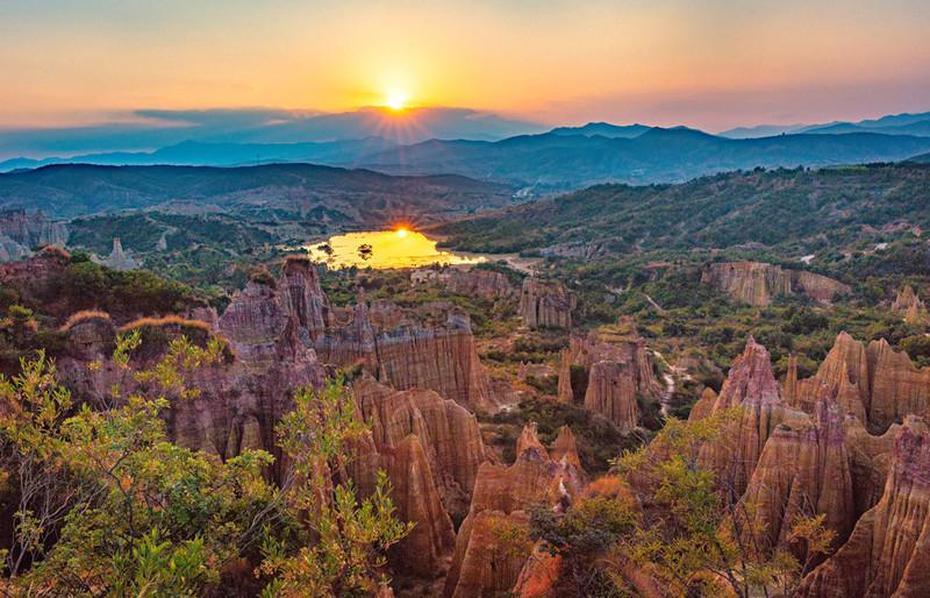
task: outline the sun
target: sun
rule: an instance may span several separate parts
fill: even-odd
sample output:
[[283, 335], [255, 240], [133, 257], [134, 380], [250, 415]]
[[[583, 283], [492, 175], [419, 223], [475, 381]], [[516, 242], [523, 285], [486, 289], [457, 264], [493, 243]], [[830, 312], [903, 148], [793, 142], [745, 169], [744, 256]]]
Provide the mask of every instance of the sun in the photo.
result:
[[387, 95], [384, 102], [384, 105], [394, 111], [402, 111], [407, 107], [409, 99], [409, 94], [400, 90], [392, 90]]
[[395, 234], [400, 238], [404, 238], [408, 235], [409, 231], [409, 229], [403, 226], [402, 226], [395, 228]]

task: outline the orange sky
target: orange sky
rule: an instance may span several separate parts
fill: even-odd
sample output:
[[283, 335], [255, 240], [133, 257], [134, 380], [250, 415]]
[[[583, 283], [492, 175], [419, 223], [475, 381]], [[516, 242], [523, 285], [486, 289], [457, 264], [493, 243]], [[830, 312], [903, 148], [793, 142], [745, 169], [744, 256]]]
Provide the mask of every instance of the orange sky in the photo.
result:
[[407, 94], [417, 104], [468, 107], [551, 123], [596, 120], [696, 125], [711, 129], [756, 122], [788, 122], [861, 117], [889, 112], [930, 109], [930, 8], [925, 0], [847, 1], [712, 0], [561, 2], [518, 0], [491, 2], [219, 1], [35, 0], [0, 3], [0, 127], [40, 126], [122, 120], [131, 110], [146, 108], [275, 107], [339, 112], [382, 102], [391, 91]]

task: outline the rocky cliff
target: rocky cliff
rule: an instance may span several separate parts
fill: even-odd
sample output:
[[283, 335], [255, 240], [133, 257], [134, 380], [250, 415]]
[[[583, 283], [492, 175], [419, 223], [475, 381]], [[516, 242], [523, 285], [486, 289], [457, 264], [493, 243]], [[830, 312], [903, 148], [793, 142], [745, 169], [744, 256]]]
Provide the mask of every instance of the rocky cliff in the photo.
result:
[[553, 281], [544, 281], [529, 277], [524, 280], [521, 292], [519, 307], [519, 313], [526, 325], [531, 328], [549, 327], [570, 329], [572, 324], [572, 312], [576, 305], [576, 297], [560, 283]]
[[911, 419], [896, 433], [891, 466], [880, 501], [860, 518], [848, 540], [837, 552], [805, 578], [799, 592], [800, 596], [840, 598], [844, 597], [925, 596], [930, 585], [930, 471], [930, 433], [922, 421]]
[[867, 428], [876, 433], [884, 432], [892, 423], [902, 421], [906, 415], [926, 415], [930, 406], [930, 369], [918, 369], [904, 352], [894, 350], [884, 339], [873, 341], [866, 346], [842, 331], [837, 337], [832, 348], [814, 376], [805, 380], [795, 380], [796, 372], [789, 367], [786, 390], [792, 404], [811, 413], [820, 385], [826, 385], [846, 413], [856, 416]]
[[758, 462], [767, 441], [777, 426], [787, 419], [789, 408], [780, 397], [779, 388], [774, 376], [768, 351], [749, 336], [743, 353], [735, 359], [718, 396], [708, 395], [703, 399], [704, 403], [691, 412], [690, 420], [696, 420], [730, 408], [738, 407], [735, 420], [727, 423], [727, 429], [714, 440], [701, 448], [700, 457], [703, 464], [716, 472], [720, 484], [734, 500], [743, 494]]
[[495, 411], [499, 405], [498, 393], [492, 392], [487, 374], [478, 357], [468, 316], [450, 305], [438, 303], [420, 307], [415, 312], [385, 301], [366, 302], [362, 297], [355, 306], [339, 310], [332, 309], [320, 286], [314, 266], [303, 259], [290, 259], [285, 262], [282, 276], [276, 281], [267, 277], [258, 277], [236, 294], [218, 322], [218, 328], [232, 343], [237, 352], [258, 359], [271, 354], [271, 348], [287, 326], [291, 325], [302, 343], [314, 349], [322, 362], [341, 367], [360, 366], [380, 381], [398, 389], [430, 389], [475, 411]]
[[362, 416], [371, 426], [375, 447], [379, 452], [396, 445], [408, 436], [415, 435], [423, 447], [446, 510], [460, 520], [467, 512], [479, 466], [490, 457], [485, 448], [475, 416], [460, 405], [430, 390], [416, 390], [398, 391], [378, 383], [371, 376], [364, 376], [353, 384], [353, 391]]
[[453, 559], [445, 587], [445, 595], [457, 597], [488, 596], [511, 592], [532, 550], [532, 545], [525, 539], [528, 520], [527, 508], [539, 504], [547, 504], [559, 509], [580, 490], [579, 471], [570, 463], [578, 459], [564, 454], [559, 461], [554, 460], [538, 440], [534, 426], [527, 426], [517, 441], [517, 460], [509, 466], [485, 463], [480, 466], [469, 511], [458, 532]]
[[639, 414], [638, 398], [656, 398], [661, 391], [661, 386], [655, 376], [652, 358], [643, 339], [634, 334], [616, 338], [594, 332], [584, 336], [572, 336], [570, 349], [562, 357], [562, 365], [560, 371], [559, 391], [561, 400], [568, 400], [572, 392], [570, 378], [572, 364], [587, 369], [588, 381], [584, 397], [585, 408], [608, 419], [622, 430], [631, 430], [639, 424]]
[[314, 345], [325, 362], [341, 366], [360, 364], [383, 382], [399, 389], [430, 389], [475, 411], [495, 412], [500, 402], [498, 393], [492, 392], [488, 376], [478, 357], [468, 315], [448, 305], [424, 306], [423, 310], [434, 308], [436, 312], [435, 322], [424, 322], [419, 315], [386, 302], [375, 302], [368, 306], [359, 303], [350, 313], [336, 317], [337, 322]]
[[52, 221], [46, 217], [42, 211], [29, 212], [25, 210], [7, 210], [0, 212], [0, 262], [14, 261], [30, 256], [34, 248], [49, 245], [64, 247], [68, 239], [68, 230], [64, 224]]
[[892, 311], [902, 316], [905, 322], [914, 325], [923, 325], [930, 322], [930, 316], [924, 303], [910, 285], [906, 285], [899, 290], [892, 305]]
[[504, 273], [476, 268], [467, 269], [451, 268], [439, 276], [440, 280], [451, 293], [488, 300], [515, 300], [517, 296], [517, 290]]
[[765, 306], [770, 304], [775, 297], [796, 294], [802, 294], [818, 302], [829, 303], [838, 295], [850, 292], [849, 286], [822, 275], [800, 270], [786, 270], [776, 265], [759, 262], [722, 262], [709, 264], [703, 271], [701, 281], [724, 292], [736, 301], [756, 306]]
[[[799, 416], [777, 426], [766, 442], [741, 501], [752, 520], [744, 529], [757, 530], [762, 537], [746, 538], [761, 550], [770, 550], [780, 545], [789, 545], [792, 526], [801, 518], [819, 514], [825, 514], [825, 525], [836, 532], [840, 539], [845, 539], [852, 528], [856, 515], [854, 501], [853, 476], [847, 450], [843, 413], [837, 404], [829, 399], [822, 399], [817, 404], [813, 417]], [[806, 557], [804, 545], [790, 546], [802, 562]]]

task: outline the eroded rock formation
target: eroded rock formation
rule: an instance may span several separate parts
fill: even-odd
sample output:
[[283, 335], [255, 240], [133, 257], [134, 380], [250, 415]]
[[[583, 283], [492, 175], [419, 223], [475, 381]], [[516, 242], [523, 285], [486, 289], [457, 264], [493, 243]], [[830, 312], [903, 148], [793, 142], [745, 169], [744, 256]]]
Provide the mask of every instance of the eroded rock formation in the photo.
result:
[[893, 350], [884, 339], [873, 341], [865, 346], [843, 331], [837, 337], [833, 347], [813, 378], [791, 382], [797, 375], [790, 367], [785, 387], [792, 404], [810, 413], [821, 386], [826, 385], [846, 413], [856, 416], [864, 425], [874, 432], [881, 433], [893, 423], [902, 421], [906, 415], [926, 415], [930, 406], [930, 369], [920, 369], [914, 366], [905, 352]]
[[909, 419], [896, 435], [891, 466], [880, 501], [860, 518], [847, 542], [832, 556], [811, 573], [802, 584], [798, 595], [814, 597], [846, 597], [925, 596], [930, 585], [930, 433], [922, 421]]
[[906, 323], [916, 325], [920, 325], [928, 323], [930, 316], [924, 303], [910, 285], [906, 285], [899, 290], [892, 305], [892, 311], [901, 315]]
[[734, 300], [756, 306], [768, 306], [774, 298], [780, 295], [802, 294], [820, 303], [829, 303], [838, 295], [850, 292], [849, 286], [825, 276], [802, 270], [786, 270], [776, 265], [759, 262], [723, 262], [710, 264], [703, 270], [701, 282], [715, 287], [729, 295]]
[[125, 251], [122, 246], [120, 237], [114, 237], [112, 243], [112, 251], [107, 257], [103, 258], [92, 256], [93, 261], [100, 264], [115, 270], [124, 271], [136, 269], [141, 267], [141, 262]]
[[572, 324], [572, 312], [576, 305], [576, 297], [560, 283], [553, 281], [544, 281], [529, 277], [524, 280], [520, 298], [519, 313], [526, 325], [531, 328], [538, 328], [549, 327], [570, 329]]
[[451, 293], [489, 300], [503, 299], [508, 300], [515, 300], [517, 296], [517, 290], [504, 273], [476, 268], [467, 269], [451, 268], [446, 272], [440, 275], [440, 280]]
[[534, 426], [527, 426], [517, 441], [517, 458], [513, 465], [507, 466], [484, 463], [480, 467], [468, 516], [464, 520], [457, 535], [452, 565], [446, 581], [445, 595], [457, 597], [485, 596], [511, 592], [533, 548], [525, 539], [528, 516], [526, 509], [537, 504], [548, 504], [561, 509], [580, 489], [579, 472], [569, 462], [575, 460], [565, 455], [558, 461], [553, 460], [539, 441]]
[[[634, 334], [616, 338], [605, 338], [593, 332], [586, 337], [572, 337], [569, 355], [563, 355], [563, 363], [560, 378], [560, 399], [564, 392], [567, 399], [570, 391], [571, 364], [579, 365], [587, 369], [588, 381], [584, 397], [584, 404], [587, 409], [608, 419], [622, 430], [629, 430], [638, 426], [640, 413], [637, 398], [654, 399], [661, 391], [661, 386], [655, 376], [652, 359], [643, 339]], [[562, 390], [567, 381], [568, 387]]]
[[[744, 529], [758, 529], [763, 536], [755, 538], [757, 546], [765, 551], [780, 545], [787, 545], [792, 527], [799, 519], [817, 514], [825, 514], [824, 524], [836, 532], [840, 539], [845, 539], [852, 528], [856, 515], [854, 501], [853, 475], [847, 450], [843, 413], [837, 404], [829, 399], [822, 399], [817, 403], [813, 417], [803, 416], [777, 426], [766, 442], [742, 500], [746, 513], [753, 519]], [[803, 546], [791, 546], [802, 560], [806, 557]]]
[[7, 210], [0, 212], [0, 262], [5, 262], [19, 260], [32, 255], [34, 248], [49, 245], [63, 247], [68, 241], [68, 230], [64, 224], [51, 221], [41, 211], [29, 212], [25, 210]]
[[749, 336], [743, 353], [735, 359], [720, 393], [709, 403], [712, 395], [706, 395], [704, 404], [692, 412], [690, 419], [696, 420], [730, 408], [739, 407], [735, 420], [730, 422], [718, 438], [701, 448], [701, 461], [716, 472], [719, 481], [732, 498], [739, 498], [743, 494], [769, 437], [777, 426], [786, 419], [788, 408], [780, 397], [779, 388], [774, 376], [768, 351]]
[[476, 417], [460, 405], [430, 390], [416, 390], [398, 391], [378, 383], [369, 375], [353, 383], [353, 391], [362, 416], [371, 426], [376, 449], [380, 452], [395, 446], [409, 435], [416, 436], [423, 447], [447, 511], [460, 518], [466, 515], [479, 465], [490, 457], [482, 441]]

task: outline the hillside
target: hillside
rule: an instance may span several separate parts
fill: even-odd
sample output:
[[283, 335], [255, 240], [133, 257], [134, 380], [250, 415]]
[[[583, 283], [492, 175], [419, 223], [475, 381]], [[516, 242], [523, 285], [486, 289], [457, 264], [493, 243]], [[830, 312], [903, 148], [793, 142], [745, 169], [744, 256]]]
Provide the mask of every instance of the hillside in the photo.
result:
[[729, 139], [682, 127], [669, 129], [653, 128], [632, 138], [610, 138], [604, 135], [568, 134], [562, 131], [538, 135], [520, 136], [496, 142], [432, 141], [397, 149], [392, 149], [367, 157], [364, 164], [376, 170], [399, 174], [453, 173], [484, 180], [507, 181], [516, 184], [564, 190], [598, 183], [615, 182], [638, 184], [681, 182], [700, 176], [733, 170], [767, 167], [825, 166], [902, 160], [930, 149], [930, 138], [863, 133], [836, 135], [814, 134], [783, 135], [753, 139]]
[[511, 201], [511, 190], [503, 185], [480, 182], [457, 176], [396, 177], [365, 170], [353, 170], [304, 164], [275, 164], [261, 166], [230, 168], [166, 166], [127, 166], [55, 165], [33, 170], [0, 174], [0, 208], [40, 208], [53, 217], [73, 217], [105, 212], [181, 205], [186, 211], [247, 213], [262, 218], [328, 220], [347, 226], [374, 226], [411, 216], [430, 221], [483, 208], [504, 206]]
[[785, 253], [799, 257], [826, 249], [834, 250], [861, 239], [887, 240], [882, 236], [930, 226], [930, 205], [926, 202], [930, 179], [930, 168], [915, 165], [899, 166], [880, 166], [815, 170], [791, 170], [738, 172], [700, 178], [684, 184], [635, 187], [624, 185], [600, 185], [556, 198], [518, 206], [502, 212], [451, 224], [439, 230], [451, 237], [449, 244], [459, 249], [478, 251], [541, 251], [545, 253], [572, 253], [572, 249], [617, 253], [646, 250], [686, 251], [696, 249], [721, 249], [738, 246], [779, 247]]

